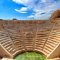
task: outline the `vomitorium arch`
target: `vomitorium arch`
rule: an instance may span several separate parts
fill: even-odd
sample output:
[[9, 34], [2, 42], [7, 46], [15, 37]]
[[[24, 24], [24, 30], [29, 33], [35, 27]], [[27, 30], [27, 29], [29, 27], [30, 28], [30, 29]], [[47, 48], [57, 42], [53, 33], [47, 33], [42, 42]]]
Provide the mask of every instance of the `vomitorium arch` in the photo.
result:
[[23, 53], [21, 52], [32, 51], [40, 52], [46, 56], [46, 58], [55, 58], [60, 57], [60, 10], [56, 10], [58, 11], [55, 11], [52, 15], [49, 20], [27, 20], [29, 21], [25, 20], [26, 21], [20, 20], [0, 20], [0, 57], [6, 57], [13, 58], [18, 54]]

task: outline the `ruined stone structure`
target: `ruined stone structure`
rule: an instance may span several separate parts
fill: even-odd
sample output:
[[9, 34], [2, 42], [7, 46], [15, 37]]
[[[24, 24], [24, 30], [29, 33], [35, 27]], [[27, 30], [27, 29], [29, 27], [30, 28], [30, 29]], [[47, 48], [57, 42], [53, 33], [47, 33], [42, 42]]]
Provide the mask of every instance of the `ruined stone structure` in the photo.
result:
[[60, 19], [60, 10], [56, 10], [52, 15], [50, 18], [50, 20], [54, 21], [58, 19]]
[[8, 57], [13, 58], [18, 54], [25, 51], [37, 51], [41, 52], [48, 58], [55, 58], [60, 56], [60, 10], [58, 10], [54, 13], [53, 14], [50, 19], [51, 20], [31, 20], [27, 21], [15, 20], [0, 20], [0, 54], [1, 52], [0, 57]]

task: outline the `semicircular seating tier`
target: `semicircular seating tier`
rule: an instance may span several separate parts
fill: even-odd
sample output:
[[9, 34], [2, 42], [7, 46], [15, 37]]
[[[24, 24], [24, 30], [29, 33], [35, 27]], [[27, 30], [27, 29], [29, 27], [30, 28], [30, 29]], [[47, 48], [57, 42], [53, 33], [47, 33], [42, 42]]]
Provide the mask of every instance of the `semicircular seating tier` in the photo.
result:
[[3, 57], [7, 56], [8, 57], [13, 58], [18, 54], [22, 52], [29, 51], [37, 51], [42, 53], [48, 58], [58, 57], [60, 54], [60, 50], [59, 52], [60, 46], [60, 23], [59, 25], [60, 21], [58, 20], [54, 21], [59, 23], [54, 23], [50, 21], [52, 20], [31, 20], [27, 21], [15, 20], [0, 20], [0, 54], [1, 52], [0, 56]]

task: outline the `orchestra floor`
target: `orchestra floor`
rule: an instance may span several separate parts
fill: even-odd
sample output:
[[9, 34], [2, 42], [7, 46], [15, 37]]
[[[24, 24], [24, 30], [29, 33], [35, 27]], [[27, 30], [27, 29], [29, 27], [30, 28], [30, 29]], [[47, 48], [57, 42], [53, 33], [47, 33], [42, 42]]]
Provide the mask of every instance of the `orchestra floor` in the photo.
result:
[[36, 52], [27, 52], [23, 53], [19, 55], [18, 54], [15, 58], [15, 60], [45, 60], [46, 59], [44, 55]]

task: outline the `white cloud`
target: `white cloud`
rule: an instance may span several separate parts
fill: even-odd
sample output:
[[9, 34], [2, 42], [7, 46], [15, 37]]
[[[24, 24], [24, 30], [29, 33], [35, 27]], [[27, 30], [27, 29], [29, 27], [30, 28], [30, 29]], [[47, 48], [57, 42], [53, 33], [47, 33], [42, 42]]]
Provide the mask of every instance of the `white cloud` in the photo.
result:
[[28, 17], [28, 18], [32, 18], [33, 17], [35, 19], [45, 19], [49, 18], [50, 15], [51, 17], [51, 13], [58, 8], [56, 8], [56, 3], [55, 3], [53, 4], [52, 4], [48, 6], [47, 6], [43, 9], [34, 9], [35, 13], [29, 16]]
[[20, 13], [27, 13], [28, 8], [26, 7], [22, 7], [22, 8], [18, 10], [19, 9], [16, 9], [14, 10]]
[[19, 4], [21, 3], [22, 4], [27, 4], [28, 2], [28, 0], [12, 0], [15, 2]]
[[33, 6], [34, 0], [11, 0], [14, 2], [18, 4], [22, 4], [26, 6], [30, 6], [31, 8], [32, 4]]
[[[57, 9], [56, 6], [56, 2], [53, 1], [55, 0], [38, 0], [40, 1], [36, 0], [12, 0], [15, 2], [19, 4], [22, 4], [28, 7], [22, 7], [22, 8], [18, 10], [19, 9], [14, 9], [20, 13], [28, 13], [26, 12], [30, 9], [32, 9], [34, 13], [27, 17], [29, 18], [33, 18], [38, 19], [39, 18], [40, 19], [47, 15], [48, 13], [49, 15], [47, 16], [51, 16], [50, 15], [53, 11]], [[38, 3], [35, 2], [38, 1]], [[52, 4], [52, 2], [53, 2], [53, 3]]]
[[[42, 14], [42, 15], [38, 13], [34, 14], [33, 16], [33, 14], [27, 17], [29, 19], [38, 19], [43, 20], [47, 19], [51, 16], [51, 14], [46, 13], [48, 14]], [[47, 17], [48, 17], [48, 18], [47, 18]]]
[[32, 15], [28, 16], [28, 18], [33, 18], [34, 16], [35, 15]]
[[43, 2], [47, 2], [49, 0], [40, 0]]

